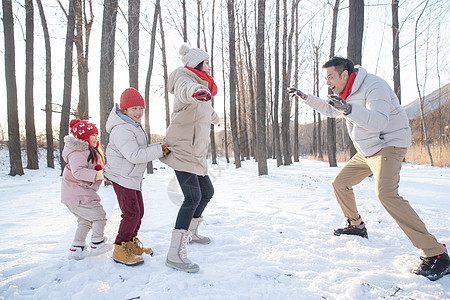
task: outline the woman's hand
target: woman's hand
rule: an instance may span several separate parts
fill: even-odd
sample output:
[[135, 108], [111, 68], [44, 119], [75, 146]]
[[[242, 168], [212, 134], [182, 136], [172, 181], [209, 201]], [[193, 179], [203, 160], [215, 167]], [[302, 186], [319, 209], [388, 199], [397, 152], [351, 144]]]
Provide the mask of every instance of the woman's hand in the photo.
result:
[[198, 100], [203, 101], [207, 101], [211, 100], [212, 97], [209, 91], [205, 90], [199, 90], [192, 94], [192, 97], [197, 99]]

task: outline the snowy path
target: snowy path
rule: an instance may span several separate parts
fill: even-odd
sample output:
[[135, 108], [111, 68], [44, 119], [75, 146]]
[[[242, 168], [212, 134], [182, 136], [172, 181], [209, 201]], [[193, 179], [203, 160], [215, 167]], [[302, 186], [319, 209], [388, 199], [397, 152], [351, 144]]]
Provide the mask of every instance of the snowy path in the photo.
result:
[[[369, 239], [331, 235], [333, 228], [341, 224], [343, 217], [333, 195], [330, 182], [340, 168], [329, 168], [327, 163], [303, 160], [288, 167], [276, 168], [275, 161], [269, 160], [269, 176], [258, 177], [255, 162], [246, 160], [240, 170], [222, 162], [210, 169], [215, 188], [215, 195], [204, 215], [206, 222], [200, 229], [201, 233], [212, 238], [214, 242], [208, 246], [193, 244], [188, 247], [189, 258], [200, 265], [200, 273], [188, 274], [167, 268], [164, 264], [171, 232], [178, 208], [174, 203], [179, 197], [174, 191], [174, 171], [155, 161], [156, 174], [146, 176], [144, 183], [145, 214], [139, 236], [146, 246], [152, 246], [155, 256], [145, 256], [145, 264], [135, 267], [129, 267], [112, 262], [111, 253], [78, 261], [69, 261], [66, 257], [75, 230], [76, 220], [59, 201], [60, 181], [59, 171], [44, 168], [36, 171], [27, 170], [24, 176], [11, 178], [5, 165], [0, 166], [0, 225], [2, 242], [0, 248], [0, 299], [83, 299], [229, 299], [450, 299], [450, 275], [436, 282], [411, 274], [411, 270], [419, 264], [420, 251], [414, 248], [379, 203], [373, 190], [373, 180], [368, 178], [355, 188], [361, 214], [368, 225]], [[430, 230], [441, 242], [450, 244], [450, 169], [406, 164], [401, 175], [400, 193], [410, 201]], [[120, 219], [120, 212], [111, 186], [102, 186], [99, 193], [108, 216], [106, 234], [114, 240]]]

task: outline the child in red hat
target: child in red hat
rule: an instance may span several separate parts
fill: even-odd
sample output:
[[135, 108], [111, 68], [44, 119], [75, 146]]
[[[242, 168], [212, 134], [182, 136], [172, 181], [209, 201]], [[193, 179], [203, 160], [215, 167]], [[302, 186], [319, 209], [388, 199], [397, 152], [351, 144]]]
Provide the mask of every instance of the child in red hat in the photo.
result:
[[82, 259], [87, 255], [86, 238], [89, 231], [92, 227], [92, 231], [89, 254], [96, 255], [106, 252], [112, 248], [112, 243], [106, 243], [107, 239], [104, 235], [104, 230], [106, 223], [106, 213], [100, 203], [100, 198], [97, 192], [102, 182], [103, 178], [101, 171], [104, 165], [102, 153], [99, 147], [98, 128], [92, 123], [86, 120], [74, 119], [70, 121], [70, 130], [72, 134], [65, 137], [64, 140], [65, 146], [62, 153], [62, 157], [67, 164], [64, 169], [63, 174], [61, 190], [61, 202], [67, 206], [70, 212], [76, 216], [78, 224], [74, 240], [70, 249], [69, 258], [78, 259]]
[[148, 136], [140, 122], [144, 113], [145, 103], [140, 93], [135, 88], [127, 88], [120, 96], [120, 107], [115, 105], [110, 113], [106, 125], [106, 131], [111, 135], [106, 150], [107, 163], [104, 170], [105, 179], [111, 181], [122, 213], [122, 218], [114, 245], [113, 260], [126, 265], [136, 265], [143, 262], [142, 254], [153, 254], [152, 248], [144, 248], [137, 236], [144, 213], [144, 206], [142, 194], [142, 184], [143, 176], [149, 161], [165, 156], [170, 152], [165, 146], [158, 143], [150, 144]]

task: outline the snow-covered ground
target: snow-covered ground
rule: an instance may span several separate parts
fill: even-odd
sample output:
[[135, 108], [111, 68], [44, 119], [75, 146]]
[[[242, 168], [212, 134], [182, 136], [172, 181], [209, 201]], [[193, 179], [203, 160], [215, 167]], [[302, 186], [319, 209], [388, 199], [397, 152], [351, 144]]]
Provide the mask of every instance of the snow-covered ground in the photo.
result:
[[[180, 198], [173, 171], [158, 161], [154, 165], [156, 169], [154, 175], [146, 175], [143, 192], [146, 210], [139, 236], [145, 246], [151, 246], [155, 253], [153, 257], [145, 255], [145, 264], [133, 267], [117, 264], [111, 258], [112, 252], [78, 261], [68, 260], [67, 256], [76, 226], [76, 220], [60, 201], [60, 171], [46, 168], [44, 156], [40, 170], [26, 170], [23, 176], [8, 177], [9, 167], [7, 149], [0, 150], [0, 299], [383, 299], [450, 299], [450, 274], [433, 283], [424, 277], [411, 274], [411, 270], [419, 264], [421, 252], [413, 246], [381, 206], [375, 196], [373, 178], [368, 178], [355, 188], [360, 212], [367, 224], [369, 239], [345, 236], [335, 237], [332, 233], [333, 228], [343, 223], [343, 216], [335, 200], [330, 183], [341, 167], [329, 168], [326, 162], [303, 160], [290, 166], [276, 167], [276, 161], [268, 160], [269, 176], [257, 176], [257, 163], [245, 160], [239, 170], [221, 160], [210, 171], [215, 187], [215, 195], [205, 212], [205, 224], [201, 226], [200, 233], [214, 239], [210, 245], [188, 245], [188, 256], [201, 267], [199, 273], [189, 274], [168, 268], [164, 264]], [[401, 172], [400, 193], [410, 201], [429, 229], [443, 243], [450, 244], [450, 168], [437, 168], [406, 163]], [[112, 186], [101, 186], [99, 193], [108, 216], [106, 234], [114, 240], [120, 220], [120, 212]]]

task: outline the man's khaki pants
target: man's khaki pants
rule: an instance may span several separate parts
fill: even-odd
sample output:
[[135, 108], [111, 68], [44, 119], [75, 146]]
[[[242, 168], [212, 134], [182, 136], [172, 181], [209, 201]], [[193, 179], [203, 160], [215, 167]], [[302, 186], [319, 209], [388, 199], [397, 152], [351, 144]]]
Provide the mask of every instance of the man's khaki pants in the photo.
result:
[[445, 247], [441, 244], [437, 242], [436, 238], [428, 232], [425, 225], [417, 214], [410, 205], [408, 201], [402, 198], [398, 193], [398, 187], [402, 162], [407, 152], [407, 148], [391, 147], [386, 147], [370, 157], [365, 157], [358, 153], [350, 159], [334, 179], [332, 183], [337, 200], [343, 212], [345, 217], [349, 219], [352, 225], [359, 225], [361, 221], [361, 217], [358, 212], [352, 187], [358, 184], [372, 173], [375, 180], [375, 188], [377, 196], [383, 206], [402, 230], [407, 236], [415, 247], [422, 249], [425, 257], [435, 256], [441, 254], [445, 251]]

